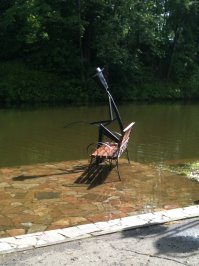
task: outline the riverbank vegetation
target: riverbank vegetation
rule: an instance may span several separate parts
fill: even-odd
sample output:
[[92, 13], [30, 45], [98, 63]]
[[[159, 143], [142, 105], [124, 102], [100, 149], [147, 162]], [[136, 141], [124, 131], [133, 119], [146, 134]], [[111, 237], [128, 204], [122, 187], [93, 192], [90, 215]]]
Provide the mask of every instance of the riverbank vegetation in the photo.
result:
[[90, 78], [97, 66], [104, 67], [104, 72], [113, 93], [115, 99], [122, 101], [131, 100], [192, 99], [199, 98], [199, 6], [198, 1], [186, 0], [163, 0], [159, 1], [153, 0], [144, 1], [136, 0], [52, 0], [9, 0], [0, 2], [0, 102], [66, 102], [70, 103], [79, 102], [89, 102], [104, 101], [105, 94], [97, 88], [95, 83]]
[[159, 166], [158, 167], [159, 170], [167, 171], [180, 175], [185, 176], [192, 180], [199, 182], [199, 161], [191, 161], [193, 162], [189, 162], [175, 163], [175, 162], [170, 164], [166, 164]]

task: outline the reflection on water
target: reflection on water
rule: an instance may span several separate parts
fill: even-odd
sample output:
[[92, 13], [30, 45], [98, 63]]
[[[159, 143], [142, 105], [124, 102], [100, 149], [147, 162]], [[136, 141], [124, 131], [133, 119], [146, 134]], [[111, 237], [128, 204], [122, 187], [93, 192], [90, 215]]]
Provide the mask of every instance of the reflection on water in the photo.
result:
[[[18, 165], [70, 160], [88, 158], [86, 151], [87, 144], [97, 141], [98, 128], [84, 123], [80, 123], [74, 124], [65, 128], [65, 125], [75, 121], [80, 121], [89, 122], [108, 118], [108, 113], [107, 106], [86, 106], [82, 107], [57, 107], [39, 108], [28, 110], [0, 109], [0, 123], [1, 127], [0, 138], [0, 167]], [[132, 140], [129, 145], [129, 151], [132, 159], [141, 162], [158, 162], [166, 160], [189, 159], [199, 159], [199, 153], [198, 149], [199, 139], [199, 106], [196, 104], [133, 104], [121, 105], [119, 108], [125, 125], [132, 121], [136, 122], [134, 129]], [[117, 124], [112, 126], [117, 131]]]

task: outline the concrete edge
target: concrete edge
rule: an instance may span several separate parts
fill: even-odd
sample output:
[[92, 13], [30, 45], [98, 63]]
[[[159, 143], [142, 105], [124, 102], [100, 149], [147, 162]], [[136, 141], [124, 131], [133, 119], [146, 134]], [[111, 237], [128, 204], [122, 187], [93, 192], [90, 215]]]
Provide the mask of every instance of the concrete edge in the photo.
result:
[[118, 219], [110, 220], [106, 222], [99, 222], [88, 224], [80, 225], [62, 229], [58, 229], [30, 234], [22, 235], [14, 237], [0, 238], [0, 254], [13, 253], [11, 252], [23, 251], [36, 248], [41, 247], [82, 239], [94, 236], [98, 236], [102, 235], [109, 234], [121, 231], [146, 226], [165, 223], [189, 218], [199, 217], [199, 205], [196, 205], [187, 207], [161, 211], [131, 216], [126, 217]]

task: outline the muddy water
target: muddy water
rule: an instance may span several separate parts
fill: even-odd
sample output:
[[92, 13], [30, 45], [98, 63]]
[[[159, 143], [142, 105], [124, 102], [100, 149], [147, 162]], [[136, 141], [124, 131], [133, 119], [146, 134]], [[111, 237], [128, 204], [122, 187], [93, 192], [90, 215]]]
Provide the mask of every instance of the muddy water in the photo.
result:
[[[97, 141], [98, 128], [87, 124], [89, 122], [108, 118], [108, 114], [107, 105], [102, 106], [80, 107], [57, 107], [22, 109], [0, 109], [0, 167], [62, 161], [84, 159], [88, 157], [86, 149], [87, 145]], [[119, 107], [123, 121], [125, 125], [132, 121], [136, 122], [134, 129], [132, 140], [129, 145], [129, 150], [132, 160], [140, 162], [161, 162], [166, 160], [191, 159], [199, 159], [199, 104], [126, 104]], [[117, 123], [113, 123], [112, 129], [118, 130]], [[73, 124], [70, 123], [77, 122]]]

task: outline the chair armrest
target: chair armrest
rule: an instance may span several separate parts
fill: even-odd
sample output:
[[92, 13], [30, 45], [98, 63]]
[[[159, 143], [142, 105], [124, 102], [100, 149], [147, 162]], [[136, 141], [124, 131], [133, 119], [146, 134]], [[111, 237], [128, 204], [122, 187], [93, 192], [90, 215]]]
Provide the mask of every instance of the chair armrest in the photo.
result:
[[118, 132], [115, 132], [113, 133], [119, 135], [117, 136], [122, 136], [122, 134]]
[[101, 144], [100, 145], [100, 146], [104, 145], [108, 147], [111, 147], [108, 142], [97, 142], [97, 145]]

